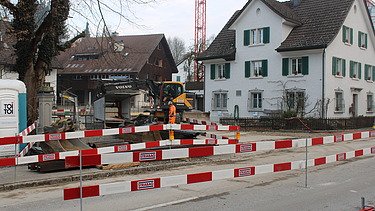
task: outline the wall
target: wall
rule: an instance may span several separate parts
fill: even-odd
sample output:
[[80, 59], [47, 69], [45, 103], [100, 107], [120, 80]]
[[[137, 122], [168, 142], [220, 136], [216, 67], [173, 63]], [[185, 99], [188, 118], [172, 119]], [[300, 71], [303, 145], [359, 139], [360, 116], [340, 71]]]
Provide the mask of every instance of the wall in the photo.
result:
[[[210, 80], [210, 64], [221, 63], [225, 63], [225, 60], [211, 60], [205, 62], [206, 69], [205, 82], [206, 80], [205, 101], [205, 112], [211, 111], [211, 119], [216, 122], [222, 116], [229, 116], [233, 115], [234, 105], [239, 105], [240, 117], [257, 117], [265, 115], [264, 110], [276, 110], [280, 109], [280, 102], [283, 91], [281, 84], [286, 84], [286, 88], [295, 88], [306, 89], [306, 93], [310, 96], [309, 99], [311, 105], [305, 110], [310, 110], [321, 97], [321, 85], [322, 53], [321, 51], [302, 51], [286, 54], [288, 53], [281, 54], [275, 51], [291, 30], [291, 26], [284, 24], [285, 20], [276, 14], [269, 8], [259, 0], [254, 0], [230, 28], [236, 30], [236, 61], [230, 61], [231, 67], [231, 75], [230, 79], [224, 80]], [[290, 77], [282, 76], [282, 58], [293, 56], [309, 56], [309, 74], [301, 77]], [[243, 45], [243, 36], [244, 30], [263, 27], [270, 27], [270, 43], [258, 46], [249, 47]], [[252, 79], [253, 78], [245, 78], [245, 61], [260, 60], [268, 59], [268, 77]], [[219, 89], [228, 90], [228, 110], [223, 112], [221, 111], [212, 111], [211, 107], [212, 99], [212, 92]], [[263, 110], [251, 112], [247, 110], [249, 90], [255, 90], [253, 89], [263, 90]], [[241, 96], [236, 97], [236, 90], [241, 90]], [[259, 7], [260, 13], [256, 12]]]
[[[375, 48], [374, 44], [375, 38], [373, 34], [369, 19], [366, 13], [366, 8], [362, 1], [356, 0], [350, 11], [348, 17], [344, 20], [344, 25], [353, 28], [353, 45], [348, 45], [342, 42], [342, 37], [343, 29], [341, 28], [337, 36], [327, 49], [326, 78], [326, 98], [328, 98], [332, 101], [329, 105], [328, 110], [328, 117], [350, 117], [349, 108], [352, 102], [353, 94], [358, 94], [358, 115], [369, 116], [374, 116], [374, 113], [366, 112], [367, 108], [367, 93], [372, 91], [375, 100], [375, 83], [364, 80], [364, 65], [369, 64], [375, 66]], [[346, 59], [346, 77], [341, 78], [337, 77], [332, 74], [332, 56]], [[350, 68], [350, 60], [356, 61], [362, 63], [362, 79], [358, 80], [351, 79], [349, 76]], [[335, 113], [335, 89], [339, 88], [343, 90], [345, 105], [345, 111], [342, 113]], [[368, 45], [367, 49], [363, 50], [358, 47], [358, 30], [368, 34]], [[358, 92], [353, 92], [353, 88], [362, 90]], [[357, 8], [355, 12], [355, 7]]]

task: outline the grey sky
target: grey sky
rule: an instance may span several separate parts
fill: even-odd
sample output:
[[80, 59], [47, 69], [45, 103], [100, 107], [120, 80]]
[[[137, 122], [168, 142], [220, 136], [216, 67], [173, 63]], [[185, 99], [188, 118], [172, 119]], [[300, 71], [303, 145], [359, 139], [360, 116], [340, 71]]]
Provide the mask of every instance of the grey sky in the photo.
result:
[[[133, 5], [131, 9], [135, 15], [126, 16], [132, 20], [143, 26], [135, 26], [134, 24], [130, 24], [123, 20], [119, 23], [119, 17], [113, 13], [109, 12], [105, 14], [107, 23], [112, 31], [117, 31], [121, 35], [144, 34], [164, 33], [168, 37], [172, 37], [176, 36], [184, 39], [188, 46], [194, 44], [194, 14], [195, 0], [157, 0], [157, 4], [141, 5]], [[248, 0], [207, 0], [207, 38], [213, 35], [217, 35], [225, 24], [233, 14], [237, 10], [241, 9]], [[78, 31], [84, 29], [86, 20], [81, 17], [76, 13], [73, 12], [72, 17], [69, 21], [69, 24], [76, 26]], [[91, 31], [97, 31], [96, 27], [93, 26], [97, 24], [96, 19], [90, 19]], [[79, 12], [85, 12], [83, 9]], [[81, 8], [82, 6], [76, 8]]]

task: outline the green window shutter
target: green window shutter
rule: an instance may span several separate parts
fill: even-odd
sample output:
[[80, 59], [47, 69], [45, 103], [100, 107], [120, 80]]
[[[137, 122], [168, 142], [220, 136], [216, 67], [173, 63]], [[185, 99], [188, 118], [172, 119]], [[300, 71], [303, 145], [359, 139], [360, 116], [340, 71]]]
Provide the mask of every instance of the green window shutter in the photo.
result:
[[354, 29], [350, 28], [350, 44], [353, 44], [353, 30]]
[[346, 60], [344, 59], [342, 59], [342, 76], [345, 77], [346, 75]]
[[244, 33], [244, 46], [249, 46], [250, 44], [250, 30], [245, 30]]
[[343, 26], [342, 31], [342, 40], [345, 44], [346, 31], [347, 27], [345, 26]]
[[372, 80], [375, 81], [375, 66], [372, 66]]
[[230, 63], [225, 63], [225, 77], [226, 79], [230, 79]]
[[361, 36], [362, 32], [358, 31], [358, 47], [361, 47], [362, 43]]
[[215, 69], [216, 65], [215, 64], [211, 64], [211, 69], [210, 67], [211, 73], [211, 77], [210, 77], [213, 81], [215, 78], [215, 71], [216, 73]]
[[354, 62], [352, 61], [350, 61], [350, 78], [353, 78], [354, 72]]
[[336, 67], [337, 62], [337, 58], [336, 57], [332, 57], [332, 75], [336, 75], [337, 71], [337, 65]]
[[282, 75], [284, 76], [288, 76], [289, 74], [289, 58], [283, 58], [282, 63]]
[[367, 38], [367, 34], [365, 34], [365, 48], [367, 49], [368, 42]]
[[266, 27], [264, 28], [263, 29], [263, 43], [270, 43], [270, 27]]
[[302, 57], [302, 74], [304, 75], [308, 75], [309, 73], [309, 62], [308, 57]]
[[370, 76], [369, 73], [369, 65], [365, 64], [364, 68], [365, 76], [365, 80], [368, 80], [366, 79]]
[[267, 77], [268, 75], [268, 60], [262, 60], [262, 75], [263, 77]]
[[249, 78], [251, 74], [251, 62], [249, 61], [245, 61], [245, 78]]
[[361, 79], [362, 73], [361, 63], [358, 63], [359, 69], [358, 74], [358, 78]]

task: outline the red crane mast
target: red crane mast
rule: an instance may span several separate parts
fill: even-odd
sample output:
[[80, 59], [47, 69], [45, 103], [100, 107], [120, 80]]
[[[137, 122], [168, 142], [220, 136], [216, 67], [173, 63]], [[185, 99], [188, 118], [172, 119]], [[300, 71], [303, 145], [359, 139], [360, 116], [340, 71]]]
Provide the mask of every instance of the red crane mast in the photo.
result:
[[[199, 55], [199, 53], [203, 52], [206, 48], [206, 0], [195, 0], [195, 37], [194, 50], [195, 56]], [[203, 81], [204, 77], [204, 69], [203, 65], [200, 65], [195, 59], [194, 66], [194, 80], [197, 81]]]

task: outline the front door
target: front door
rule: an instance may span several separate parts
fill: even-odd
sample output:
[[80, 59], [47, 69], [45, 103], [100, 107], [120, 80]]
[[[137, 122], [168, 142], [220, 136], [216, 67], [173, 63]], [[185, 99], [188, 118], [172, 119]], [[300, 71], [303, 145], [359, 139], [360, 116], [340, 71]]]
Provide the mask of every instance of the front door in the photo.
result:
[[358, 116], [358, 94], [353, 94], [352, 110], [352, 116], [354, 117]]

